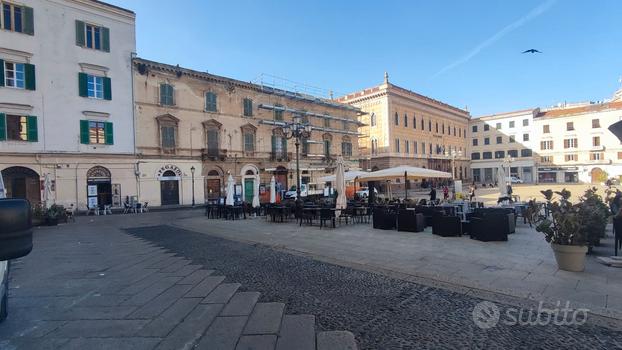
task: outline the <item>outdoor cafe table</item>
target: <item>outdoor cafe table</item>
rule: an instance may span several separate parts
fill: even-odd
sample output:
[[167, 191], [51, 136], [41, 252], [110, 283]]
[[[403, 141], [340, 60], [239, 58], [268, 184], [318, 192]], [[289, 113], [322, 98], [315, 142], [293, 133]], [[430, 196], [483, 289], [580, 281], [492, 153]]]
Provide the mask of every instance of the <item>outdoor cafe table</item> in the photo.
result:
[[269, 214], [271, 218], [272, 222], [277, 222], [276, 218], [278, 217], [276, 216], [280, 216], [280, 222], [283, 222], [285, 217], [289, 216], [290, 209], [288, 206], [284, 206], [280, 205], [282, 206], [273, 206], [269, 207]]
[[228, 221], [231, 216], [232, 221], [233, 220], [239, 219], [240, 213], [243, 214], [243, 218], [246, 219], [246, 214], [244, 210], [243, 211], [243, 206], [226, 206], [225, 211], [226, 209], [226, 213], [225, 217]]

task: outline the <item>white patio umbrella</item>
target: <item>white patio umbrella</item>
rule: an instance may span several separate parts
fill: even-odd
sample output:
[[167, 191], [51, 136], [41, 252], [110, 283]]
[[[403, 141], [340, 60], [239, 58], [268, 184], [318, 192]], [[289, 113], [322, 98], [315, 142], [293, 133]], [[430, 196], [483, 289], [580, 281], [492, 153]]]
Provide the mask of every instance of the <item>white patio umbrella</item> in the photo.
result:
[[[452, 178], [452, 174], [450, 173], [423, 168], [408, 166], [398, 166], [392, 168], [384, 169], [364, 174], [358, 177], [359, 181], [372, 181], [393, 180], [399, 178], [404, 180], [404, 184], [408, 180], [430, 178]], [[405, 185], [405, 193], [407, 198], [407, 191]]]
[[254, 182], [252, 206], [254, 208], [260, 207], [259, 190], [259, 184], [260, 180], [259, 175], [256, 175], [255, 181]]
[[46, 173], [44, 176], [44, 186], [43, 197], [45, 205], [48, 209], [51, 206], [52, 202], [52, 192], [50, 175]]
[[233, 177], [230, 173], [229, 176], [227, 180], [226, 193], [226, 197], [225, 204], [228, 205], [234, 205], [234, 181]]
[[274, 204], [275, 202], [276, 204], [276, 190], [275, 185], [276, 187], [275, 177], [273, 176], [271, 177], [270, 186], [270, 203]]
[[507, 197], [508, 193], [507, 192], [506, 179], [505, 172], [502, 166], [499, 166], [497, 172], [497, 182], [499, 187], [500, 197]]
[[2, 198], [6, 198], [6, 187], [5, 189], [3, 178], [1, 172], [0, 173], [0, 199]]
[[[361, 171], [349, 170], [351, 171], [345, 171], [344, 174], [344, 179], [346, 182], [350, 181], [354, 181], [359, 176], [369, 174], [369, 172]], [[318, 178], [319, 182], [329, 182], [334, 183], [336, 180], [336, 175], [330, 175], [322, 177]]]
[[335, 216], [341, 215], [339, 209], [345, 209], [347, 205], [347, 200], [345, 191], [346, 187], [344, 175], [344, 166], [343, 159], [340, 155], [337, 160], [335, 174], [336, 178], [335, 183], [335, 189], [338, 193], [336, 201], [336, 208], [337, 209]]

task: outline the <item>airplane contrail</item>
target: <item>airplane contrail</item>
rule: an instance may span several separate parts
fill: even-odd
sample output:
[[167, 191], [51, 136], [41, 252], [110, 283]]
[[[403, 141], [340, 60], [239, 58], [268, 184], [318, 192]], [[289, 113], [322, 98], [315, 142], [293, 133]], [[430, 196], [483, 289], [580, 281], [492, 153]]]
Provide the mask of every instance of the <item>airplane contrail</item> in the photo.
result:
[[533, 9], [523, 17], [508, 25], [499, 31], [476, 46], [465, 55], [440, 70], [431, 77], [434, 78], [452, 69], [461, 64], [465, 63], [478, 54], [484, 49], [514, 30], [519, 28], [531, 20], [541, 15], [554, 5], [557, 0], [547, 0], [547, 1], [539, 5]]

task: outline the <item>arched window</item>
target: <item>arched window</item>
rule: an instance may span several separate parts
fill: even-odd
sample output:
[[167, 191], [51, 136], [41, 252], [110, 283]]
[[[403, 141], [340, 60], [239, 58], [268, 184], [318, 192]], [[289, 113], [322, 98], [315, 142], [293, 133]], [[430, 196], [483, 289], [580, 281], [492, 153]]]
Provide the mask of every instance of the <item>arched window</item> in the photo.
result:
[[219, 156], [220, 150], [219, 151], [220, 139], [220, 132], [222, 124], [215, 120], [213, 119], [203, 122], [203, 126], [206, 137], [207, 152], [209, 157], [215, 157]]
[[404, 115], [404, 127], [408, 127], [408, 117], [406, 112]]
[[372, 112], [370, 118], [370, 123], [373, 128], [374, 125], [375, 127], [377, 123], [377, 119], [375, 113]]
[[399, 125], [399, 116], [397, 112], [395, 112], [394, 118], [394, 122], [396, 126]]
[[417, 128], [417, 124], [416, 117], [414, 114], [413, 119], [413, 128], [415, 129]]
[[342, 156], [347, 157], [351, 157], [352, 155], [352, 144], [351, 140], [349, 136], [343, 136], [342, 139], [342, 146], [341, 144], [342, 152]]
[[256, 132], [257, 128], [251, 124], [246, 124], [241, 127], [242, 135], [242, 143], [243, 149], [245, 153], [253, 153], [255, 150], [256, 137]]

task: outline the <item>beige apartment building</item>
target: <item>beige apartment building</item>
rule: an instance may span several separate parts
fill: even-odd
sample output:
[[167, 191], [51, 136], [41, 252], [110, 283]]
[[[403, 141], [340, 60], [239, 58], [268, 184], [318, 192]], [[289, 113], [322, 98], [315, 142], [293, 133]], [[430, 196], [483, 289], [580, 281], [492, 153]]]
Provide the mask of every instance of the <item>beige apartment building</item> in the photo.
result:
[[312, 125], [311, 137], [303, 141], [300, 147], [301, 180], [312, 189], [318, 186], [318, 178], [334, 172], [336, 156], [343, 155], [349, 169], [359, 169], [358, 133], [360, 109], [330, 100], [259, 84], [255, 84], [171, 65], [135, 58], [134, 63], [134, 86], [140, 199], [158, 205], [191, 204], [193, 190], [195, 202], [214, 201], [223, 196], [227, 178], [230, 173], [237, 183], [236, 192], [243, 200], [252, 201], [254, 182], [260, 181], [260, 194], [267, 197], [269, 181], [274, 174], [278, 190], [285, 190], [296, 184], [295, 143], [293, 139], [286, 139], [282, 127], [296, 115]]
[[622, 176], [622, 146], [618, 138], [609, 131], [608, 127], [622, 119], [622, 100], [597, 103], [582, 103], [560, 106], [541, 110], [534, 119], [534, 126], [533, 135], [536, 142], [535, 147], [538, 182], [543, 183], [568, 182], [603, 183], [609, 178]]
[[363, 136], [358, 140], [361, 151], [361, 166], [365, 169], [374, 170], [403, 165], [409, 165], [450, 172], [454, 171], [454, 178], [465, 179], [469, 177], [469, 160], [467, 152], [467, 131], [470, 115], [467, 111], [457, 108], [390, 83], [386, 72], [384, 82], [377, 86], [359, 91], [340, 97], [337, 101], [356, 106], [366, 113], [359, 118], [363, 125], [358, 129]]
[[535, 179], [535, 165], [533, 151], [534, 140], [533, 131], [534, 118], [538, 115], [540, 109], [527, 109], [518, 111], [503, 113], [471, 119], [468, 131], [468, 151], [471, 161], [471, 177], [474, 182], [490, 184], [497, 182], [497, 175], [500, 168], [504, 170], [505, 176], [512, 176], [526, 183], [533, 183]]

